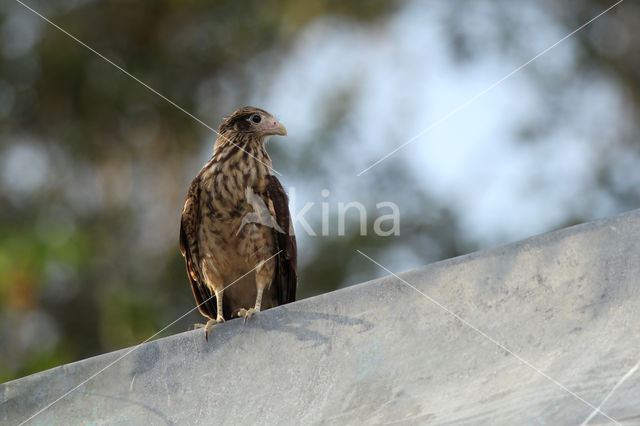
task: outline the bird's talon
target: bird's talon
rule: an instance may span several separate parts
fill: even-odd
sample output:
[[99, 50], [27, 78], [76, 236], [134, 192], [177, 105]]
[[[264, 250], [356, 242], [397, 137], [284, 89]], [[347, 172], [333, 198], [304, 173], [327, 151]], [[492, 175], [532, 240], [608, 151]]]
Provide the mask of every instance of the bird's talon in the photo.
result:
[[244, 319], [244, 324], [246, 325], [247, 320], [256, 313], [260, 311], [259, 310], [254, 308], [249, 308], [251, 309], [240, 309], [238, 312], [238, 317], [243, 317]]
[[204, 325], [205, 331], [205, 338], [207, 342], [208, 340], [208, 336], [210, 332], [210, 331], [213, 327], [214, 326], [219, 323], [224, 323], [225, 321], [223, 317], [219, 316], [218, 318], [209, 320], [205, 326]]

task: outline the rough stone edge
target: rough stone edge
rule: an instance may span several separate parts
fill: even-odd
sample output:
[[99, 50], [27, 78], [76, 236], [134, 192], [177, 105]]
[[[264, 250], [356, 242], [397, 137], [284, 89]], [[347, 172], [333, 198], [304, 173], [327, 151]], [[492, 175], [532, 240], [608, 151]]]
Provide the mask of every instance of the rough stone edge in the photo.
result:
[[[531, 236], [524, 239], [509, 243], [476, 251], [466, 254], [438, 261], [402, 272], [396, 274], [401, 277], [413, 274], [419, 271], [449, 267], [481, 258], [494, 256], [503, 254], [512, 249], [518, 250], [532, 244], [533, 241], [544, 240], [546, 246], [571, 236], [608, 226], [612, 226], [628, 218], [637, 217], [640, 221], [640, 208], [612, 216], [549, 231]], [[137, 345], [131, 346], [61, 365], [6, 382], [0, 384], [0, 397], [5, 394], [5, 389], [20, 382], [30, 382], [37, 381], [60, 370], [70, 369], [88, 362], [98, 362], [106, 364], [112, 360], [116, 359], [122, 354], [140, 345], [156, 344], [167, 339], [179, 338], [185, 333], [198, 333], [198, 329], [174, 334]], [[363, 287], [389, 279], [393, 275], [387, 275], [333, 291], [297, 301], [286, 306], [303, 304], [309, 301], [336, 297], [345, 292], [357, 291]], [[269, 311], [280, 309], [276, 307], [264, 312], [269, 315]], [[221, 326], [229, 326], [233, 324], [224, 324]]]

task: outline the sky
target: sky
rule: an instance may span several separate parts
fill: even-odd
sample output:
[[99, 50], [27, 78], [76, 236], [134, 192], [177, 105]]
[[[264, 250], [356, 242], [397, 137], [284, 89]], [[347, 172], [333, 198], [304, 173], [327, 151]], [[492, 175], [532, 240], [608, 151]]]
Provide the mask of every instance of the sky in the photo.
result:
[[[436, 2], [406, 2], [388, 21], [365, 29], [334, 18], [321, 18], [308, 27], [286, 58], [267, 65], [278, 68], [273, 81], [257, 81], [256, 104], [264, 105], [284, 121], [292, 138], [311, 138], [319, 121], [312, 119], [329, 95], [344, 90], [356, 90], [355, 101], [345, 123], [337, 130], [342, 154], [351, 159], [352, 169], [336, 171], [330, 190], [343, 200], [358, 200], [358, 186], [380, 178], [375, 167], [358, 176], [367, 166], [428, 128], [433, 128], [384, 161], [406, 161], [422, 187], [453, 206], [461, 216], [463, 229], [484, 247], [502, 244], [556, 228], [576, 211], [594, 219], [620, 212], [607, 194], [594, 192], [599, 156], [614, 135], [609, 129], [623, 126], [626, 115], [618, 89], [603, 78], [575, 76], [575, 39], [567, 39], [512, 76], [492, 87], [514, 70], [565, 36], [567, 32], [532, 4], [514, 14], [516, 38], [527, 42], [519, 52], [501, 50], [490, 5], [480, 1], [467, 15], [469, 31], [478, 44], [472, 60], [462, 64], [452, 54], [448, 44], [446, 10]], [[571, 106], [558, 114], [558, 122], [536, 143], [524, 143], [518, 135], [524, 125], [543, 122], [557, 101], [555, 93], [546, 92], [533, 78], [548, 80], [550, 86], [566, 81], [563, 95]], [[321, 188], [295, 184], [310, 200], [319, 201]], [[296, 151], [295, 142], [283, 141], [288, 149]], [[249, 70], [259, 65], [249, 63]]]

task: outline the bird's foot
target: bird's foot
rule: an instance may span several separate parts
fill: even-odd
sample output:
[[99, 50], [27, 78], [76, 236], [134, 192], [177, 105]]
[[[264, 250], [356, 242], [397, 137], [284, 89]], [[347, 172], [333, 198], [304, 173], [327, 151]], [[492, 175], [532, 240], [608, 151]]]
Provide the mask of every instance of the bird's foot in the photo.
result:
[[198, 329], [205, 327], [205, 324], [201, 323], [196, 323], [190, 326], [189, 326], [187, 330], [190, 331]]
[[260, 310], [259, 308], [251, 308], [249, 309], [240, 309], [237, 314], [239, 318], [240, 317], [244, 318], [244, 322], [246, 325], [247, 320], [254, 314], [261, 311]]
[[208, 342], [208, 336], [212, 327], [219, 323], [224, 323], [225, 321], [223, 317], [219, 316], [215, 319], [210, 319], [204, 327], [205, 331], [205, 338]]

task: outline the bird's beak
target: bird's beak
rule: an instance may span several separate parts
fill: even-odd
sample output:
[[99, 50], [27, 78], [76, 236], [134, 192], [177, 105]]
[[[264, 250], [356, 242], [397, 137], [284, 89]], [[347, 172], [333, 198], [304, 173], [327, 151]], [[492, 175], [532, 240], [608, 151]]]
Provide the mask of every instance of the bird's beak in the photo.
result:
[[276, 121], [273, 125], [274, 126], [265, 129], [264, 134], [265, 135], [277, 135], [286, 136], [287, 132], [286, 127], [282, 124]]
[[278, 132], [277, 134], [282, 136], [286, 136], [287, 134], [287, 130], [285, 126], [283, 124], [279, 123], [278, 124]]

